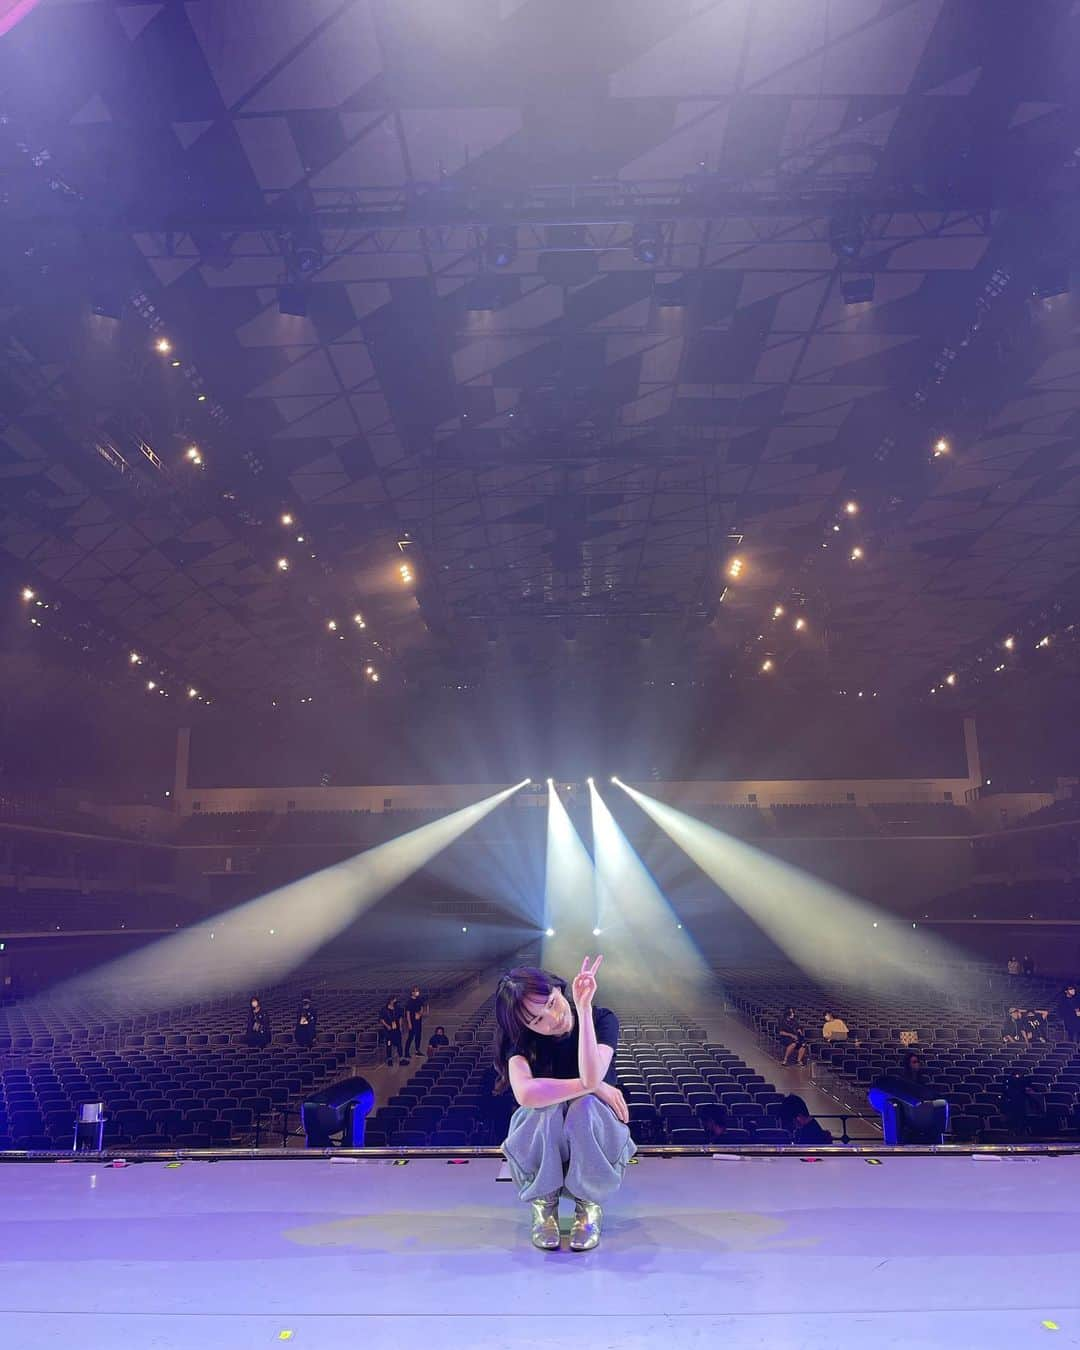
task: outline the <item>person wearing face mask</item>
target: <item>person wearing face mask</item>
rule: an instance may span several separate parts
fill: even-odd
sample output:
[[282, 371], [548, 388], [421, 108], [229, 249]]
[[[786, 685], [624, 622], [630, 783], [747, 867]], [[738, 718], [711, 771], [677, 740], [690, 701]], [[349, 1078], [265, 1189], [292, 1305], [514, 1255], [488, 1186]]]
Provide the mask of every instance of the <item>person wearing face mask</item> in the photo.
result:
[[269, 1019], [258, 997], [253, 995], [249, 1002], [245, 1043], [251, 1048], [264, 1048], [270, 1044], [271, 1038], [271, 1031]]
[[314, 1044], [317, 1034], [318, 1015], [310, 994], [303, 993], [297, 1012], [294, 1027], [294, 1040], [297, 1045], [303, 1048], [309, 1048]]
[[636, 1147], [630, 1136], [627, 1104], [617, 1086], [614, 1058], [618, 1042], [618, 1018], [612, 1010], [594, 1006], [600, 957], [591, 964], [586, 957], [571, 986], [572, 1001], [566, 997], [567, 982], [556, 974], [529, 967], [518, 967], [501, 976], [496, 992], [495, 1093], [511, 1089], [518, 1104], [502, 1147], [521, 1200], [532, 1205], [531, 1241], [539, 1250], [556, 1250], [561, 1243], [557, 1209], [562, 1192], [575, 1201], [575, 1215], [569, 1238], [571, 1251], [589, 1251], [599, 1243], [603, 1205], [618, 1189]]

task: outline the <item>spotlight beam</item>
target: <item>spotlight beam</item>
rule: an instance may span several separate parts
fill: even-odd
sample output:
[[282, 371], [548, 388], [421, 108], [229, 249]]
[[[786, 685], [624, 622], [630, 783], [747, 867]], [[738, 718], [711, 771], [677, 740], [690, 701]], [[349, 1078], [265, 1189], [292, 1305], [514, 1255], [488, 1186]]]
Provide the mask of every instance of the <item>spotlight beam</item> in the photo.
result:
[[[538, 926], [545, 931], [542, 947], [542, 964], [556, 972], [570, 972], [593, 947], [592, 937], [595, 881], [592, 861], [553, 784], [549, 779], [547, 841], [543, 916]], [[545, 935], [548, 928], [554, 929], [555, 937]]]
[[482, 819], [525, 784], [519, 783], [358, 855], [202, 921], [129, 956], [123, 957], [71, 982], [66, 989], [83, 994], [113, 995], [120, 990], [140, 993], [146, 1008], [171, 1005], [179, 988], [187, 1000], [207, 999], [242, 988], [257, 988], [282, 978]]
[[597, 909], [596, 926], [603, 931], [605, 954], [612, 953], [612, 972], [618, 971], [618, 983], [636, 993], [647, 992], [658, 999], [689, 1002], [712, 980], [709, 969], [684, 929], [679, 929], [677, 917], [660, 887], [615, 820], [594, 784], [589, 786], [595, 859]]
[[955, 973], [943, 973], [940, 966], [956, 961], [958, 954], [938, 939], [923, 934], [917, 939], [893, 923], [875, 930], [874, 920], [896, 919], [893, 916], [625, 784], [619, 784], [641, 808], [797, 965], [817, 978], [865, 988], [881, 993], [884, 984], [902, 988], [916, 982], [940, 991], [946, 984], [953, 995], [958, 992]]

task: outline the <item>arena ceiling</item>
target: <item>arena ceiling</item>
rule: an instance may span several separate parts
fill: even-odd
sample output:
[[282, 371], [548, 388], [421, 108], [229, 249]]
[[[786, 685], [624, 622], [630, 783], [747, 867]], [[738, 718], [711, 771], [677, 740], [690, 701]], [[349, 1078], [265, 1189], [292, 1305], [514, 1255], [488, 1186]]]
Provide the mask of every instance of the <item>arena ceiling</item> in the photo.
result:
[[493, 661], [543, 671], [569, 649], [594, 669], [645, 643], [683, 672], [710, 665], [883, 688], [924, 688], [1058, 603], [1080, 565], [1079, 355], [1069, 283], [1075, 234], [1077, 5], [953, 0], [204, 0], [43, 2], [1, 43], [0, 540], [12, 576], [63, 607], [47, 617], [151, 655], [156, 667], [218, 693], [293, 694], [319, 676], [347, 687], [375, 663], [389, 682], [427, 669], [466, 679]]

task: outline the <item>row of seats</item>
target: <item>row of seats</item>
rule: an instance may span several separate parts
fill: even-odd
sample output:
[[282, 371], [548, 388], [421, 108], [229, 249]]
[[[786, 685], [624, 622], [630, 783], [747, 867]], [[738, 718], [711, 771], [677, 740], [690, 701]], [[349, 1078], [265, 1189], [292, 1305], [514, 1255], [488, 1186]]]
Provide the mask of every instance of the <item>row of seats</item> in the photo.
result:
[[[1029, 1045], [1002, 1042], [1002, 1022], [1007, 1006], [1053, 1007], [1059, 984], [1035, 977], [990, 977], [987, 982], [998, 991], [992, 997], [960, 1000], [965, 1006], [948, 1008], [925, 993], [871, 997], [862, 989], [824, 991], [793, 970], [744, 980], [737, 971], [725, 971], [724, 982], [729, 1000], [778, 1057], [785, 1046], [776, 1033], [785, 1007], [794, 1005], [798, 1022], [806, 1030], [820, 1081], [833, 1084], [837, 1092], [862, 1103], [873, 1080], [898, 1072], [906, 1041], [912, 1034], [934, 1091], [949, 1100], [953, 1112], [952, 1129], [956, 1138], [998, 1143], [1004, 1134], [1014, 1137], [1002, 1107], [1006, 1076], [1018, 1072], [1029, 1078], [1045, 1110], [1038, 1113], [1037, 1125], [1044, 1136], [1070, 1137], [1080, 1123], [1080, 1047], [1061, 1039], [1061, 1025], [1050, 1020], [1051, 1041]], [[839, 1013], [850, 1029], [848, 1041], [825, 1044], [818, 1035], [826, 1008]]]

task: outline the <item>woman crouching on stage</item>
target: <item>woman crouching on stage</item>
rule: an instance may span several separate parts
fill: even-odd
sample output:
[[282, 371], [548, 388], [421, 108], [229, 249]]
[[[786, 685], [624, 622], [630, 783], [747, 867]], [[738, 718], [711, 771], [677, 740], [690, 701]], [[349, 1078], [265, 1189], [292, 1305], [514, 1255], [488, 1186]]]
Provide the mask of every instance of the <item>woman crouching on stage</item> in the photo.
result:
[[518, 967], [501, 976], [496, 993], [495, 1093], [510, 1087], [518, 1104], [502, 1147], [521, 1198], [532, 1205], [531, 1243], [542, 1251], [560, 1248], [559, 1197], [564, 1191], [576, 1204], [569, 1244], [572, 1251], [589, 1251], [599, 1243], [603, 1202], [618, 1190], [625, 1168], [637, 1150], [629, 1134], [627, 1105], [616, 1085], [614, 1057], [618, 1039], [618, 1019], [612, 1010], [593, 1007], [601, 956], [591, 966], [587, 957], [572, 985], [573, 1005], [565, 998], [566, 980], [532, 967]]

